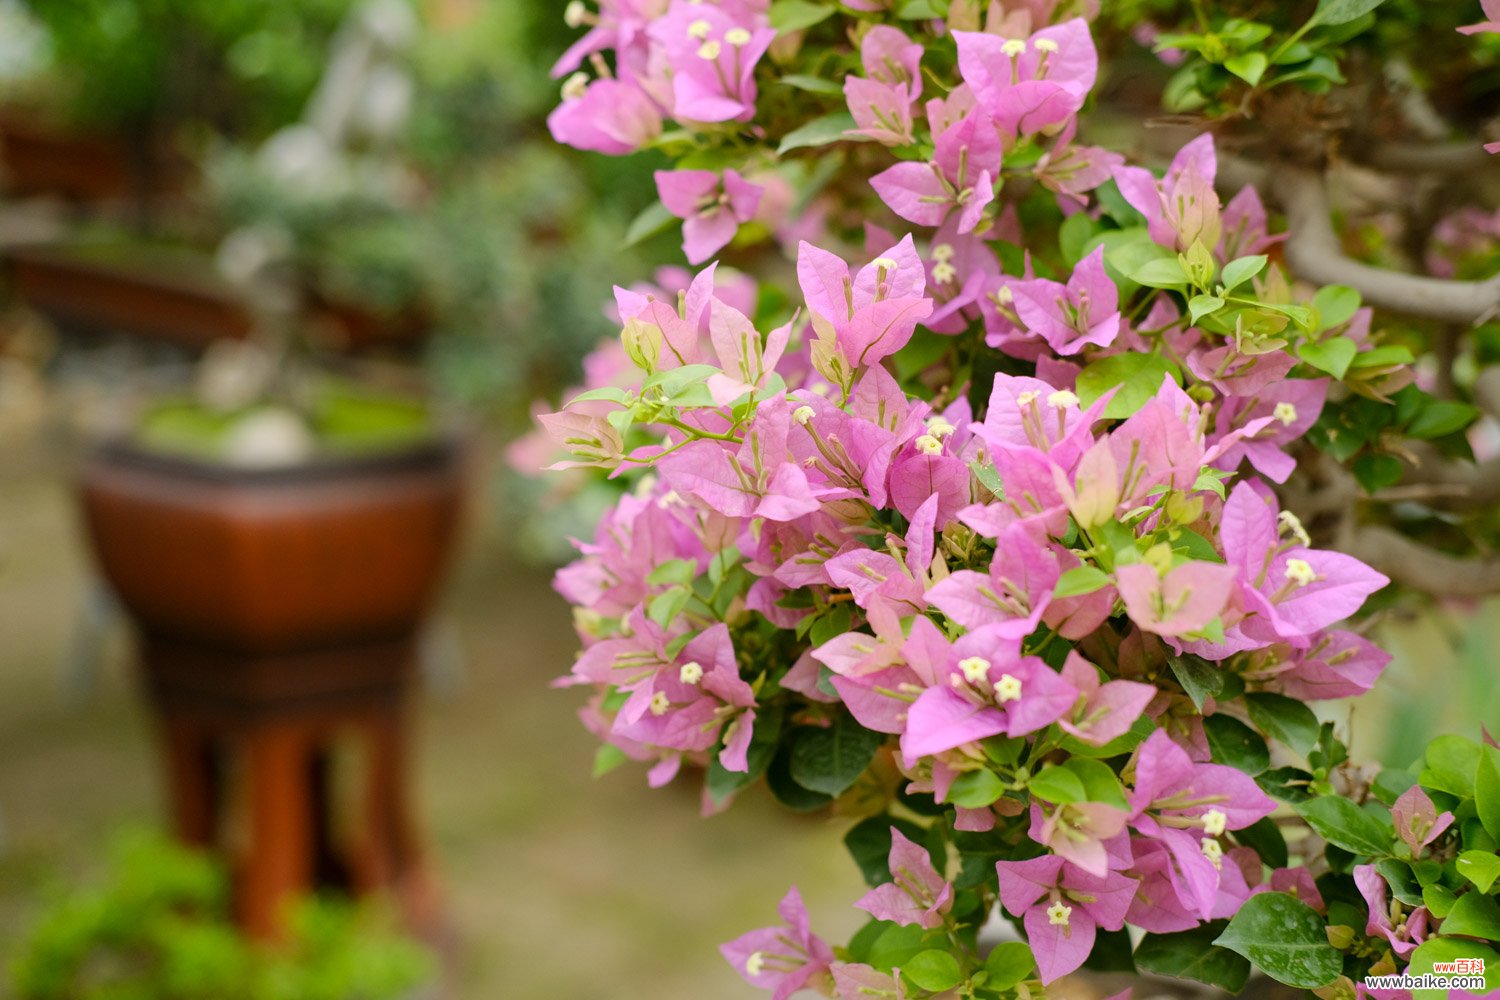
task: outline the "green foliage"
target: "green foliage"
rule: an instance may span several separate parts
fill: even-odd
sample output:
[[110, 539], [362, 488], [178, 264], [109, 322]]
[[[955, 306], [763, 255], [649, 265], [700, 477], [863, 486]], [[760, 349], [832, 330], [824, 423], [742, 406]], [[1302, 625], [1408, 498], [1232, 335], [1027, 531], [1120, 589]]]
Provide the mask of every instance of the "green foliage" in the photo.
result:
[[254, 944], [233, 927], [227, 874], [215, 861], [153, 835], [136, 833], [118, 838], [113, 871], [104, 886], [69, 893], [58, 900], [32, 931], [12, 967], [12, 984], [18, 1000], [390, 1000], [405, 996], [434, 974], [433, 960], [426, 950], [394, 932], [372, 912], [327, 899], [300, 900], [292, 911], [286, 942], [273, 947]]

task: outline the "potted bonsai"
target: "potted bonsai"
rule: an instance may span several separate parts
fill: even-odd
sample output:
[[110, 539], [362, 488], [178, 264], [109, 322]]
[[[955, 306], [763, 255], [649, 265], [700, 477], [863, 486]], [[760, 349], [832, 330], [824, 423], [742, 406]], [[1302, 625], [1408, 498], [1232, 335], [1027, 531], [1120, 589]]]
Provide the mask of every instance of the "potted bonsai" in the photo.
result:
[[[1497, 81], [1494, 7], [1464, 4], [1331, 0], [1291, 4], [962, 0], [664, 3], [569, 5], [568, 21], [589, 30], [556, 66], [564, 97], [549, 122], [559, 141], [612, 156], [650, 147], [667, 160], [640, 226], [679, 223], [692, 275], [615, 293], [622, 333], [613, 357], [561, 412], [541, 418], [571, 466], [596, 467], [633, 482], [555, 583], [573, 605], [583, 650], [565, 682], [589, 693], [582, 718], [603, 740], [599, 768], [640, 761], [654, 787], [691, 774], [712, 813], [759, 781], [794, 811], [838, 806], [858, 818], [844, 841], [868, 884], [865, 927], [838, 947], [820, 939], [795, 888], [780, 903], [780, 923], [722, 946], [735, 973], [780, 999], [803, 990], [846, 1000], [1050, 996], [1081, 969], [1181, 977], [1238, 993], [1257, 972], [1325, 998], [1490, 995], [1500, 983], [1500, 750], [1488, 733], [1438, 735], [1410, 768], [1377, 770], [1351, 759], [1350, 735], [1311, 706], [1368, 692], [1390, 658], [1369, 636], [1369, 611], [1500, 590], [1494, 559], [1473, 554], [1474, 539], [1493, 539], [1493, 460], [1472, 464], [1493, 429], [1492, 341], [1500, 287], [1493, 265], [1475, 280], [1397, 270], [1461, 255], [1427, 239], [1448, 204], [1495, 205], [1487, 150]], [[1163, 171], [1109, 115], [1108, 56], [1133, 69], [1126, 100], [1154, 86], [1181, 129]], [[1333, 179], [1362, 176], [1376, 207], [1347, 199], [1336, 230]], [[714, 258], [766, 275], [747, 291]]]

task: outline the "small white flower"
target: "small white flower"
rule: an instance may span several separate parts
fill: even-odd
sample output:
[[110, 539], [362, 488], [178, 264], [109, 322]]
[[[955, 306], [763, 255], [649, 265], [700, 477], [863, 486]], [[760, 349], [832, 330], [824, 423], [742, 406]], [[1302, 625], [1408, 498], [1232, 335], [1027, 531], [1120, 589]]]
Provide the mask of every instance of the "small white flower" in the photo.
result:
[[932, 271], [932, 275], [934, 282], [940, 285], [946, 285], [952, 282], [957, 276], [957, 269], [950, 263], [944, 261], [934, 264]]
[[961, 660], [958, 665], [966, 680], [971, 684], [978, 684], [986, 679], [991, 665], [990, 661], [982, 657], [973, 656]]
[[727, 31], [723, 38], [731, 45], [738, 48], [748, 44], [752, 39], [751, 33], [743, 27], [735, 27]]
[[697, 51], [698, 57], [707, 61], [712, 61], [718, 58], [722, 50], [720, 42], [711, 40], [703, 43]]
[[671, 705], [670, 701], [666, 694], [662, 692], [656, 692], [652, 697], [649, 706], [649, 710], [653, 716], [660, 716], [666, 713], [670, 709]]
[[942, 442], [936, 437], [930, 434], [924, 434], [916, 439], [914, 443], [918, 451], [928, 455], [935, 455], [941, 453], [943, 450]]
[[887, 257], [879, 257], [872, 261], [872, 265], [887, 272], [892, 272], [898, 269], [898, 263], [894, 259]]
[[1065, 905], [1059, 900], [1047, 908], [1046, 912], [1050, 925], [1063, 927], [1065, 928], [1069, 926], [1072, 908]]
[[956, 426], [941, 416], [933, 416], [926, 421], [926, 425], [928, 434], [939, 439], [949, 436], [957, 430]]
[[1076, 394], [1068, 390], [1058, 390], [1047, 396], [1047, 405], [1055, 409], [1064, 409], [1076, 406], [1081, 402]]
[[1013, 303], [1014, 299], [1014, 295], [1012, 289], [1007, 285], [1000, 287], [993, 295], [994, 300], [998, 305], [1007, 306]]
[[945, 243], [933, 245], [930, 252], [930, 256], [933, 261], [941, 263], [951, 261], [956, 253], [955, 249], [951, 244]]
[[1222, 869], [1223, 848], [1218, 841], [1208, 837], [1204, 837], [1201, 842], [1201, 850], [1204, 856], [1211, 862], [1215, 869]]
[[1201, 816], [1204, 832], [1211, 837], [1219, 836], [1225, 832], [1227, 820], [1226, 814], [1217, 809], [1210, 809]]
[[584, 96], [590, 79], [587, 73], [580, 71], [574, 73], [566, 79], [561, 89], [562, 99], [567, 100], [577, 99]]
[[711, 25], [709, 21], [702, 19], [692, 21], [688, 26], [687, 33], [689, 37], [700, 41], [706, 39], [711, 31]]
[[762, 952], [757, 951], [750, 954], [745, 962], [745, 971], [748, 976], [753, 977], [758, 976], [764, 968], [765, 962], [765, 957]]
[[1002, 704], [1020, 699], [1022, 695], [1022, 682], [1011, 674], [1003, 674], [995, 686], [996, 701]]
[[802, 426], [806, 426], [815, 418], [815, 410], [809, 405], [804, 404], [796, 408], [793, 412], [792, 416], [795, 422]]
[[695, 685], [700, 682], [704, 674], [703, 668], [697, 661], [691, 661], [682, 665], [679, 671], [679, 680], [683, 683], [690, 685]]
[[1028, 406], [1040, 397], [1040, 392], [1035, 390], [1028, 390], [1018, 395], [1016, 401], [1019, 407], [1024, 407]]
[[1273, 408], [1273, 417], [1285, 425], [1290, 425], [1296, 421], [1298, 417], [1298, 411], [1294, 404], [1287, 402], [1280, 402]]
[[1049, 38], [1037, 38], [1033, 44], [1038, 51], [1046, 53], [1056, 53], [1059, 49], [1059, 45], [1057, 41]]
[[564, 12], [564, 23], [571, 28], [577, 28], [586, 23], [587, 13], [587, 6], [580, 0], [572, 0], [567, 5]]
[[1298, 586], [1306, 586], [1314, 582], [1318, 578], [1311, 564], [1303, 559], [1288, 559], [1284, 572], [1285, 578]]
[[1025, 53], [1027, 49], [1027, 44], [1025, 40], [1021, 39], [1011, 39], [1004, 42], [1001, 48], [1002, 53], [1007, 56], [1013, 58]]
[[1283, 510], [1277, 515], [1281, 530], [1290, 534], [1298, 540], [1303, 546], [1311, 546], [1311, 539], [1297, 515], [1291, 511]]

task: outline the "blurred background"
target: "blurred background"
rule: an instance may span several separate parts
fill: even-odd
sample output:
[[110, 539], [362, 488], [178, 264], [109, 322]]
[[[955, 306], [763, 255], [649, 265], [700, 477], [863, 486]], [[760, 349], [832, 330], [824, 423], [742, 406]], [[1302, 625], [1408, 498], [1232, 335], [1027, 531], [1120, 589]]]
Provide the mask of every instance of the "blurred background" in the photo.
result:
[[[817, 926], [835, 940], [858, 926], [859, 876], [838, 845], [846, 824], [831, 815], [790, 816], [752, 792], [729, 815], [703, 819], [691, 779], [652, 793], [634, 766], [593, 778], [594, 740], [576, 720], [579, 697], [548, 687], [575, 655], [568, 610], [548, 585], [570, 535], [587, 535], [609, 492], [584, 478], [527, 475], [551, 459], [528, 434], [533, 411], [577, 383], [585, 353], [615, 333], [603, 310], [610, 291], [681, 259], [674, 232], [631, 241], [631, 221], [654, 200], [651, 155], [612, 160], [554, 146], [542, 121], [558, 97], [548, 68], [574, 36], [555, 0], [0, 0], [0, 791], [0, 954], [8, 989], [23, 997], [343, 998], [384, 996], [685, 998], [754, 996], [717, 957], [717, 944], [769, 921], [788, 883], [800, 884]], [[361, 912], [311, 906], [248, 938], [242, 895], [279, 792], [263, 792], [255, 741], [300, 726], [328, 744], [288, 772], [334, 819], [318, 825], [357, 840], [385, 822], [365, 808], [369, 745], [339, 743], [331, 719], [368, 717], [376, 689], [397, 691], [411, 821], [422, 861], [385, 863], [313, 866], [285, 884], [370, 883], [393, 891]], [[1452, 605], [1378, 626], [1397, 662], [1357, 718], [1356, 756], [1404, 766], [1431, 733], [1500, 719], [1489, 653], [1497, 638], [1495, 605]], [[218, 865], [172, 851], [167, 835], [184, 829], [182, 772], [204, 754], [168, 755], [172, 733], [209, 740]], [[400, 675], [319, 690], [316, 712], [301, 686], [312, 666], [386, 642], [403, 651]], [[156, 668], [139, 669], [132, 613], [160, 638]], [[216, 677], [263, 669], [287, 684], [219, 690]], [[169, 567], [201, 575], [197, 594], [162, 592]], [[216, 669], [179, 670], [185, 648]], [[431, 893], [412, 904], [416, 868]], [[397, 551], [389, 532], [427, 547]], [[432, 950], [407, 952], [408, 932]], [[243, 618], [220, 613], [243, 597]], [[281, 940], [274, 959], [256, 940]]]

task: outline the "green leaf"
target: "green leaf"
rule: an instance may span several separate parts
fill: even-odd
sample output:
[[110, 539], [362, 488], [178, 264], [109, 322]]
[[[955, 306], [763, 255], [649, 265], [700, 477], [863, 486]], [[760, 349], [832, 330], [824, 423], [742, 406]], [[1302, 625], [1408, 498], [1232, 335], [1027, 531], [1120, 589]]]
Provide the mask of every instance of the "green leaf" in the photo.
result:
[[[1406, 973], [1413, 976], [1420, 976], [1434, 971], [1434, 964], [1438, 962], [1451, 962], [1461, 958], [1477, 958], [1484, 962], [1485, 990], [1500, 988], [1500, 952], [1480, 942], [1444, 937], [1430, 937], [1413, 952]], [[1426, 989], [1413, 991], [1413, 1000], [1445, 1000], [1449, 995], [1447, 990]]]
[[683, 610], [691, 596], [691, 592], [686, 586], [676, 586], [652, 598], [648, 605], [648, 618], [665, 629]]
[[570, 407], [577, 403], [603, 400], [627, 406], [631, 401], [631, 394], [627, 391], [618, 387], [606, 386], [586, 391], [575, 396], [568, 400], [564, 408]]
[[592, 770], [592, 777], [599, 778], [611, 772], [626, 762], [628, 758], [622, 750], [612, 744], [603, 744], [596, 750]]
[[1168, 375], [1180, 383], [1180, 378], [1174, 366], [1166, 359], [1156, 354], [1122, 353], [1101, 359], [1091, 364], [1078, 375], [1076, 386], [1082, 404], [1085, 408], [1099, 399], [1110, 389], [1118, 386], [1119, 390], [1110, 401], [1102, 414], [1107, 418], [1124, 418], [1133, 414], [1155, 396]]
[[1337, 379], [1343, 379], [1358, 351], [1357, 345], [1347, 337], [1339, 336], [1316, 342], [1304, 343], [1297, 348], [1297, 354], [1305, 362]]
[[1109, 584], [1109, 576], [1096, 567], [1089, 565], [1080, 565], [1064, 572], [1059, 579], [1053, 595], [1058, 598], [1076, 596], [1095, 592]]
[[1051, 765], [1043, 769], [1029, 779], [1028, 788], [1033, 796], [1049, 802], [1061, 804], [1071, 804], [1086, 801], [1087, 792], [1081, 779], [1075, 772], [1061, 766]]
[[1325, 840], [1358, 855], [1380, 856], [1391, 853], [1391, 832], [1378, 820], [1350, 800], [1339, 796], [1325, 796], [1298, 806], [1298, 811], [1313, 829]]
[[1265, 255], [1250, 255], [1235, 259], [1223, 267], [1220, 280], [1226, 291], [1231, 291], [1259, 274], [1267, 265], [1269, 258]]
[[1320, 0], [1311, 21], [1322, 26], [1333, 26], [1350, 22], [1378, 8], [1386, 0]]
[[1319, 329], [1324, 330], [1340, 326], [1349, 321], [1361, 305], [1361, 298], [1357, 290], [1341, 285], [1331, 285], [1320, 288], [1314, 297], [1313, 304], [1319, 316]]
[[1323, 917], [1301, 901], [1283, 893], [1261, 893], [1246, 900], [1224, 931], [1212, 943], [1247, 958], [1271, 977], [1284, 984], [1303, 989], [1316, 989], [1329, 983], [1341, 973], [1343, 956], [1328, 943]]
[[1128, 276], [1143, 286], [1154, 288], [1177, 288], [1187, 285], [1190, 280], [1180, 261], [1173, 257], [1163, 257], [1149, 260], [1137, 268]]
[[1242, 53], [1225, 60], [1224, 67], [1236, 76], [1248, 83], [1253, 87], [1258, 84], [1269, 65], [1269, 58], [1263, 53], [1257, 51]]
[[661, 201], [656, 201], [640, 212], [628, 226], [623, 247], [631, 247], [665, 230], [678, 221]]
[[1303, 755], [1307, 754], [1317, 743], [1320, 726], [1316, 716], [1304, 703], [1282, 695], [1269, 693], [1255, 693], [1244, 696], [1251, 720], [1269, 736], [1280, 741]]
[[1481, 938], [1493, 941], [1500, 941], [1500, 904], [1492, 897], [1479, 892], [1470, 891], [1460, 896], [1441, 925], [1441, 934], [1446, 937], [1455, 935]]
[[842, 94], [842, 88], [835, 82], [818, 77], [800, 74], [789, 74], [778, 78], [779, 83], [810, 93], [833, 95]]
[[1189, 302], [1190, 321], [1194, 326], [1205, 315], [1212, 314], [1223, 307], [1225, 300], [1220, 297], [1200, 294], [1193, 297]]
[[791, 758], [791, 775], [797, 783], [810, 790], [836, 796], [848, 789], [866, 769], [885, 739], [885, 735], [865, 729], [847, 714], [839, 714], [827, 728], [809, 728], [799, 737]]
[[1409, 436], [1419, 439], [1428, 440], [1444, 436], [1466, 428], [1479, 416], [1479, 410], [1471, 405], [1455, 401], [1434, 399], [1422, 408], [1408, 424], [1406, 429]]
[[650, 572], [647, 577], [647, 583], [656, 586], [671, 584], [689, 584], [695, 579], [697, 571], [695, 561], [686, 559], [673, 559], [662, 563]]
[[770, 6], [769, 17], [771, 26], [780, 32], [790, 32], [805, 29], [821, 22], [835, 13], [835, 8], [830, 5], [814, 3], [807, 0], [777, 0]]
[[1424, 757], [1426, 765], [1421, 771], [1418, 778], [1420, 784], [1428, 788], [1453, 794], [1466, 799], [1475, 794], [1476, 774], [1480, 760], [1480, 747], [1473, 740], [1454, 734], [1445, 734], [1434, 739], [1429, 744]]
[[1086, 252], [1085, 248], [1093, 236], [1093, 221], [1087, 212], [1077, 212], [1064, 221], [1058, 230], [1059, 247], [1066, 262], [1074, 265], [1083, 258]]
[[1270, 755], [1265, 741], [1252, 729], [1233, 717], [1222, 714], [1216, 714], [1204, 719], [1204, 728], [1214, 761], [1231, 766], [1252, 776], [1260, 773], [1270, 766]]
[[1456, 864], [1458, 872], [1477, 887], [1480, 892], [1487, 893], [1500, 877], [1500, 856], [1488, 851], [1470, 850], [1459, 855]]
[[986, 988], [1001, 991], [1007, 991], [1028, 977], [1035, 967], [1035, 961], [1030, 947], [1023, 942], [1010, 941], [997, 944], [985, 959], [984, 968], [988, 975], [985, 984]]
[[898, 17], [905, 20], [925, 20], [941, 18], [947, 13], [933, 0], [907, 0], [898, 10]]
[[1114, 771], [1107, 765], [1097, 760], [1079, 757], [1069, 760], [1062, 766], [1078, 777], [1084, 790], [1084, 801], [1108, 804], [1120, 809], [1128, 809], [1122, 786]]
[[814, 148], [845, 140], [859, 140], [858, 136], [850, 136], [845, 133], [856, 128], [856, 124], [851, 114], [846, 111], [839, 111], [820, 117], [797, 128], [782, 138], [777, 150], [778, 156], [802, 148]]
[[757, 718], [747, 754], [747, 769], [743, 772], [730, 771], [724, 767], [716, 754], [710, 759], [705, 779], [705, 783], [710, 795], [716, 803], [722, 805], [732, 795], [751, 785], [763, 775], [778, 751], [780, 745], [782, 714], [779, 710], [773, 713], [768, 712]]
[[941, 929], [925, 929], [917, 925], [901, 925], [891, 924], [872, 944], [868, 960], [869, 964], [882, 971], [888, 972], [898, 966], [904, 967], [914, 956], [921, 952], [944, 943], [945, 937]]
[[[795, 736], [778, 750], [766, 772], [766, 783], [776, 800], [782, 805], [796, 812], [813, 812], [827, 807], [834, 801], [832, 796], [806, 789], [791, 776], [791, 758], [795, 745]], [[794, 731], [799, 733], [807, 730], [803, 727]], [[887, 840], [890, 836], [887, 828], [886, 833]], [[884, 864], [882, 853], [882, 869]]]
[[849, 830], [844, 837], [844, 844], [858, 867], [864, 880], [869, 886], [874, 887], [891, 881], [888, 858], [892, 844], [891, 828], [895, 827], [912, 842], [920, 843], [924, 836], [923, 830], [910, 821], [883, 814], [864, 819]]
[[1135, 962], [1140, 969], [1161, 975], [1193, 980], [1222, 988], [1232, 993], [1238, 993], [1244, 986], [1251, 970], [1250, 962], [1239, 953], [1213, 944], [1226, 925], [1218, 921], [1181, 933], [1161, 934], [1147, 933], [1135, 950]]
[[1483, 827], [1495, 840], [1500, 841], [1500, 750], [1486, 744], [1482, 745], [1475, 781], [1475, 801], [1477, 815]]
[[965, 979], [958, 961], [948, 950], [930, 949], [914, 955], [901, 969], [902, 975], [918, 988], [932, 992], [939, 992], [953, 988]]
[[1232, 836], [1238, 843], [1254, 850], [1266, 864], [1274, 868], [1284, 867], [1288, 864], [1289, 856], [1284, 836], [1276, 822], [1269, 817], [1264, 817], [1255, 823], [1233, 832]]
[[1385, 879], [1393, 896], [1409, 906], [1419, 906], [1423, 904], [1422, 887], [1409, 864], [1402, 860], [1394, 858], [1386, 858], [1375, 862], [1376, 871]]
[[1359, 456], [1352, 465], [1352, 472], [1362, 488], [1369, 494], [1373, 494], [1380, 490], [1398, 483], [1403, 475], [1404, 467], [1399, 459], [1391, 455], [1379, 453], [1368, 453]]
[[995, 773], [987, 769], [981, 769], [965, 772], [953, 781], [947, 798], [950, 803], [966, 808], [983, 808], [997, 801], [1004, 793], [1006, 786]]
[[1223, 672], [1213, 664], [1199, 656], [1189, 654], [1180, 656], [1168, 655], [1168, 663], [1174, 675], [1193, 702], [1200, 713], [1207, 699], [1216, 695], [1223, 690], [1224, 678]]

